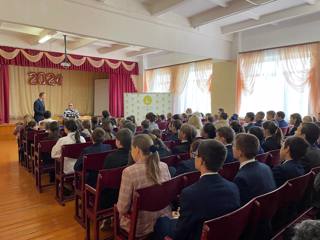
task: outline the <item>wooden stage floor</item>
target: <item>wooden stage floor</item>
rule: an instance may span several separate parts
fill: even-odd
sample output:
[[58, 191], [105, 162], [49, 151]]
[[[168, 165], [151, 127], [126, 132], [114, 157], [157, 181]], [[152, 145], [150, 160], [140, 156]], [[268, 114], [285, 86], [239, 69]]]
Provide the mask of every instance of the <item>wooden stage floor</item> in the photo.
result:
[[18, 240], [37, 239], [46, 240], [53, 239], [57, 240], [61, 239], [66, 240], [80, 240], [85, 239], [85, 231], [74, 219], [74, 201], [68, 202], [65, 207], [58, 205], [54, 198], [54, 188], [44, 189], [44, 192], [40, 194], [36, 191], [35, 185], [35, 181], [32, 174], [28, 173], [24, 168], [19, 166], [17, 152], [16, 140], [9, 140], [5, 141], [1, 140], [0, 143], [0, 240]]

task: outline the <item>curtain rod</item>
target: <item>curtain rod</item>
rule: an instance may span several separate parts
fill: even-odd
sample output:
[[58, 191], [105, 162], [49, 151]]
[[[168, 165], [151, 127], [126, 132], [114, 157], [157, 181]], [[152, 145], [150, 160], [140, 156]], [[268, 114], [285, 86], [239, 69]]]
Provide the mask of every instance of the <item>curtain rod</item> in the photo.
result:
[[248, 51], [238, 52], [238, 54], [249, 53], [253, 52], [262, 51], [277, 49], [281, 48], [290, 47], [305, 45], [307, 44], [320, 43], [320, 41], [314, 41], [312, 42], [301, 43], [299, 44], [285, 45], [276, 47], [272, 47], [263, 49], [252, 50]]
[[152, 70], [159, 69], [163, 68], [176, 66], [186, 64], [200, 62], [211, 60], [214, 60], [210, 58], [209, 58], [207, 59], [206, 59], [194, 61], [182, 63], [170, 65], [158, 67], [146, 69], [144, 70]]

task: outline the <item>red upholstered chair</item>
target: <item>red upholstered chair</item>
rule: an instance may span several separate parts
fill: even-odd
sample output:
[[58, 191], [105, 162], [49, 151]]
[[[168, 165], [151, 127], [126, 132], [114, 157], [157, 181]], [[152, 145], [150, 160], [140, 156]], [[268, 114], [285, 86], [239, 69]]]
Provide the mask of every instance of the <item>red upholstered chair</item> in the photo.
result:
[[116, 142], [115, 144], [116, 140], [114, 139], [112, 140], [108, 140], [104, 141], [104, 145], [105, 144], [111, 145], [112, 149], [116, 149], [117, 147], [116, 146]]
[[219, 174], [226, 179], [230, 181], [234, 181], [233, 180], [237, 173], [239, 169], [240, 165], [241, 164], [237, 161], [234, 162], [225, 164], [224, 164], [221, 170], [219, 170]]
[[258, 220], [259, 208], [258, 209], [259, 203], [254, 199], [239, 209], [232, 212], [223, 216], [207, 221], [204, 224], [202, 233], [201, 240], [235, 240], [239, 239], [241, 235], [245, 232], [248, 226], [250, 226], [250, 229], [255, 229]]
[[91, 143], [81, 143], [77, 144], [73, 144], [67, 145], [62, 146], [61, 154], [61, 158], [55, 159], [55, 172], [56, 178], [55, 176], [56, 198], [57, 202], [63, 206], [66, 201], [74, 199], [74, 195], [66, 196], [64, 194], [64, 186], [66, 182], [72, 183], [74, 179], [74, 173], [70, 174], [68, 174], [64, 173], [64, 159], [65, 157], [77, 159], [80, 155], [83, 149], [93, 144]]
[[86, 240], [90, 240], [90, 222], [94, 223], [93, 224], [94, 236], [94, 240], [99, 240], [99, 230], [100, 222], [105, 219], [113, 216], [113, 208], [105, 209], [100, 209], [100, 203], [102, 190], [106, 188], [113, 189], [118, 189], [120, 188], [122, 172], [126, 167], [121, 167], [123, 168], [119, 168], [99, 171], [99, 173], [97, 181], [97, 185], [96, 190], [90, 186], [86, 184], [85, 187], [85, 205], [86, 227]]
[[164, 141], [164, 144], [170, 149], [174, 148], [173, 147], [177, 145], [177, 143], [173, 141]]
[[[137, 190], [134, 194], [132, 206], [132, 211], [130, 215], [130, 226], [129, 233], [120, 228], [120, 223], [119, 214], [116, 204], [114, 207], [114, 239], [118, 240], [122, 240], [126, 239], [131, 240], [135, 240], [137, 220], [139, 211], [150, 211], [148, 212], [158, 211], [170, 205], [171, 202], [177, 199], [177, 197], [180, 193], [184, 185], [182, 177], [176, 177], [160, 185], [156, 185], [149, 187]], [[148, 235], [147, 237], [142, 239], [148, 239]]]
[[280, 163], [280, 149], [276, 150], [274, 150], [269, 152], [268, 151], [269, 155], [267, 159], [266, 164], [270, 166], [271, 167], [272, 167], [280, 165], [281, 161]]
[[177, 156], [180, 158], [183, 162], [183, 160], [187, 160], [190, 159], [190, 153], [182, 153]]
[[313, 174], [315, 174], [311, 171], [306, 174], [289, 180], [288, 182], [289, 186], [290, 187], [286, 196], [287, 201], [290, 203], [299, 203], [304, 196], [305, 193], [307, 189], [311, 179], [313, 178]]
[[46, 137], [47, 139], [48, 133], [46, 132], [39, 132], [34, 135], [34, 140], [32, 144], [31, 145], [32, 167], [32, 173], [35, 174], [35, 158], [38, 157], [38, 145], [41, 140], [45, 140]]
[[173, 155], [171, 156], [165, 157], [160, 159], [161, 161], [166, 163], [169, 166], [176, 166], [177, 164], [180, 160], [180, 159], [177, 155]]
[[51, 155], [51, 151], [53, 147], [56, 143], [56, 141], [49, 140], [45, 141], [41, 141], [38, 143], [37, 152], [35, 159], [35, 170], [36, 186], [37, 190], [41, 193], [43, 187], [54, 185], [54, 183], [50, 184], [43, 185], [42, 182], [42, 175], [51, 172], [55, 170], [55, 168], [54, 164], [49, 165], [45, 165], [43, 162], [43, 154], [47, 154]]
[[17, 136], [18, 152], [19, 159], [19, 163], [22, 167], [23, 165], [24, 160], [23, 157], [24, 159], [23, 148], [23, 142], [25, 137], [25, 133], [23, 132], [25, 132], [24, 128], [21, 128]]
[[86, 181], [85, 180], [88, 171], [94, 171], [98, 172], [98, 171], [103, 169], [104, 160], [108, 155], [109, 154], [113, 152], [114, 151], [107, 151], [109, 152], [104, 152], [100, 153], [85, 155], [83, 158], [83, 166], [82, 171], [76, 171], [75, 174], [75, 218], [81, 225], [85, 226], [85, 217], [84, 197], [85, 193], [84, 193]]
[[315, 173], [316, 176], [319, 172], [320, 174], [320, 165], [319, 167], [315, 167], [310, 170]]
[[32, 145], [34, 141], [34, 137], [38, 132], [42, 132], [44, 131], [30, 130], [25, 133], [24, 150], [24, 152], [25, 166], [28, 170], [30, 173], [32, 170], [32, 158], [31, 145]]
[[260, 154], [255, 157], [256, 160], [262, 163], [266, 163], [269, 156], [269, 153], [262, 153], [264, 154]]
[[198, 171], [194, 171], [192, 172], [186, 173], [179, 176], [177, 176], [183, 178], [184, 188], [189, 186], [193, 184], [199, 180], [200, 176], [200, 172]]

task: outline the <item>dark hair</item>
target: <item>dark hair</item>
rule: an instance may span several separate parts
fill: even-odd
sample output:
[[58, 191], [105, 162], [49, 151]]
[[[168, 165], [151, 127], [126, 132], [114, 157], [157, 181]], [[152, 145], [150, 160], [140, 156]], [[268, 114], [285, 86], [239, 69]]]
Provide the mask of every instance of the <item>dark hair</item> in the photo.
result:
[[302, 118], [300, 114], [298, 113], [293, 113], [295, 114], [291, 114], [290, 119], [291, 117], [294, 121], [294, 127], [297, 128], [299, 127], [302, 122]]
[[32, 119], [33, 120], [30, 120], [27, 124], [27, 128], [31, 128], [30, 129], [35, 127], [37, 124], [37, 122], [36, 121]]
[[64, 127], [70, 132], [75, 132], [75, 139], [76, 143], [81, 143], [80, 139], [80, 135], [76, 121], [73, 119], [68, 119], [64, 121]]
[[96, 116], [92, 116], [91, 119], [92, 129], [95, 129], [97, 127], [99, 120], [98, 122], [98, 117]]
[[276, 114], [275, 111], [271, 110], [269, 111], [267, 111], [267, 115], [270, 115], [274, 118]]
[[264, 140], [264, 134], [262, 128], [261, 128], [257, 126], [254, 126], [250, 128], [249, 129], [248, 133], [255, 135], [258, 139], [260, 143]]
[[172, 119], [177, 120], [181, 120], [182, 118], [180, 114], [174, 114], [172, 117]]
[[269, 132], [272, 136], [273, 137], [274, 137], [278, 145], [281, 145], [282, 137], [282, 132], [280, 128], [274, 123], [276, 122], [270, 121], [265, 121], [262, 125], [264, 129], [269, 131]]
[[262, 111], [260, 111], [256, 113], [256, 119], [261, 120], [263, 120], [265, 117], [265, 113]]
[[178, 120], [173, 120], [171, 123], [172, 127], [173, 127], [177, 130], [179, 130], [181, 127], [183, 123], [182, 122], [179, 118]]
[[283, 111], [279, 111], [276, 113], [277, 117], [281, 117], [279, 118], [283, 119], [285, 118], [285, 113]]
[[146, 119], [148, 120], [152, 123], [153, 122], [156, 120], [156, 115], [154, 113], [150, 112], [148, 114], [147, 112]]
[[197, 132], [194, 126], [193, 126], [189, 124], [186, 123], [181, 126], [180, 131], [184, 133], [186, 136], [186, 140], [190, 143], [192, 143], [196, 137], [197, 133]]
[[142, 128], [148, 130], [150, 125], [150, 121], [148, 120], [143, 120], [141, 123]]
[[84, 120], [82, 123], [82, 125], [84, 129], [89, 129], [87, 130], [91, 133], [89, 134], [92, 134], [92, 128], [91, 121], [89, 120]]
[[136, 125], [132, 122], [130, 120], [126, 120], [123, 125], [123, 128], [127, 128], [132, 131], [133, 134], [137, 133], [136, 132]]
[[255, 157], [258, 153], [259, 149], [259, 141], [257, 137], [251, 134], [243, 133], [239, 133], [241, 134], [236, 135], [235, 142], [235, 147], [242, 152], [242, 153], [247, 159], [251, 159]]
[[220, 115], [220, 119], [221, 118], [225, 120], [229, 119], [228, 118], [228, 114], [224, 112], [223, 111]]
[[41, 97], [46, 93], [44, 92], [40, 92], [39, 95], [39, 97]]
[[212, 139], [207, 139], [209, 140], [202, 140], [198, 148], [198, 156], [201, 157], [207, 169], [211, 171], [216, 172], [221, 168], [226, 158], [227, 153], [226, 149], [223, 144], [222, 144], [216, 140]]
[[165, 115], [163, 114], [162, 114], [159, 116], [160, 120], [165, 121], [166, 119]]
[[116, 134], [116, 139], [118, 140], [125, 150], [129, 151], [130, 150], [133, 134], [130, 129], [125, 128], [121, 128]]
[[255, 117], [255, 114], [252, 112], [247, 112], [245, 118], [247, 118], [251, 121], [254, 121]]
[[44, 118], [47, 119], [51, 118], [51, 112], [49, 111], [45, 111], [44, 114]]
[[103, 113], [102, 114], [103, 118], [109, 118], [110, 116], [110, 115], [109, 111], [105, 110], [101, 112]]
[[224, 112], [224, 109], [222, 108], [218, 108], [218, 111], [222, 113]]
[[136, 124], [135, 116], [133, 115], [131, 115], [126, 118], [126, 119], [131, 121], [132, 123]]
[[244, 131], [244, 130], [240, 123], [238, 122], [240, 121], [231, 121], [230, 123], [230, 127], [233, 129], [236, 134], [241, 133], [245, 132]]
[[299, 160], [303, 157], [304, 157], [307, 151], [309, 145], [308, 144], [303, 138], [292, 136], [293, 137], [288, 137], [285, 142], [284, 145], [285, 148], [289, 147], [290, 157], [291, 155], [292, 160]]
[[162, 135], [162, 133], [160, 129], [153, 129], [152, 132], [152, 134], [156, 136], [157, 138], [161, 139]]
[[227, 144], [231, 144], [233, 143], [235, 134], [233, 129], [230, 127], [224, 126], [226, 127], [222, 127], [218, 129], [217, 130], [217, 135], [221, 137], [225, 138], [225, 139], [227, 143]]
[[111, 120], [103, 119], [101, 125], [101, 126], [105, 132], [110, 132], [108, 133], [112, 132], [112, 125]]
[[58, 139], [60, 138], [60, 134], [59, 123], [56, 121], [52, 121], [54, 122], [51, 122], [47, 124], [47, 128], [50, 132], [49, 133], [48, 138], [54, 139]]
[[206, 123], [203, 127], [203, 129], [202, 129], [204, 133], [206, 133], [208, 136], [208, 138], [213, 139], [216, 137], [216, 130], [215, 126], [211, 123]]
[[320, 134], [320, 129], [316, 124], [312, 123], [302, 123], [301, 128], [301, 134], [304, 134], [305, 136], [306, 141], [311, 145], [314, 145], [318, 139]]
[[211, 115], [207, 117], [207, 119], [209, 123], [213, 123], [214, 121], [214, 117]]
[[91, 136], [93, 141], [93, 142], [98, 143], [103, 143], [105, 140], [106, 133], [103, 129], [99, 127], [100, 128], [97, 128], [93, 131]]

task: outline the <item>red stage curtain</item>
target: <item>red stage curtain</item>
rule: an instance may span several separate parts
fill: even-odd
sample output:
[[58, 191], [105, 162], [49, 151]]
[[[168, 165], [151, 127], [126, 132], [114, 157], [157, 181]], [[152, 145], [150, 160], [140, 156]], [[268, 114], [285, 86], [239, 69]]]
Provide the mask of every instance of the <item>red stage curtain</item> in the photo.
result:
[[0, 65], [0, 123], [9, 123], [9, 82], [8, 65]]
[[123, 117], [124, 113], [124, 93], [132, 93], [137, 92], [135, 88], [130, 75], [126, 74], [110, 74], [109, 98], [109, 107], [111, 115], [115, 117]]

